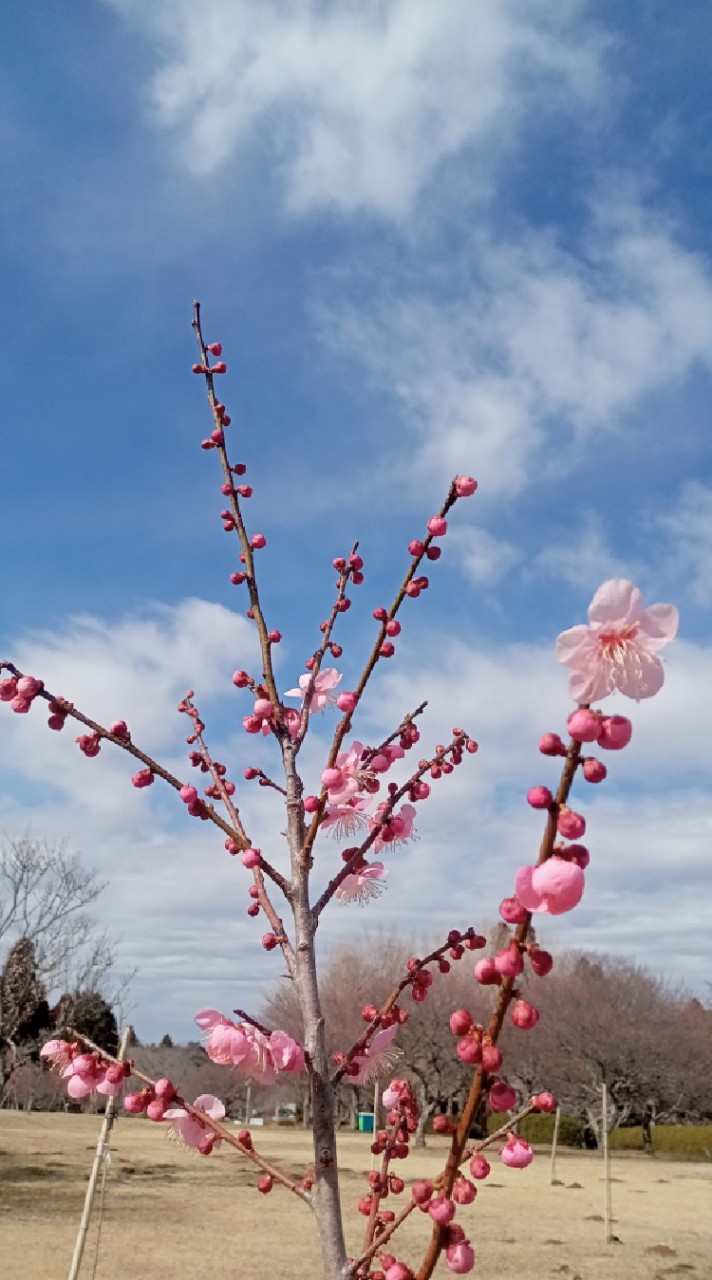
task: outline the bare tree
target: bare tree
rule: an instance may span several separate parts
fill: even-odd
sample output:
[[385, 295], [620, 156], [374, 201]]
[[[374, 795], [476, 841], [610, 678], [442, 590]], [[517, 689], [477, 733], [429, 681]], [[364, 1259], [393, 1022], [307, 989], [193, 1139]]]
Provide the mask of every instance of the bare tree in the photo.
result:
[[65, 992], [58, 1007], [61, 1019], [80, 993], [100, 993], [112, 1004], [126, 988], [127, 978], [118, 979], [112, 992], [107, 990], [107, 979], [114, 963], [115, 944], [89, 911], [105, 887], [93, 871], [87, 868], [78, 854], [70, 854], [65, 844], [38, 840], [28, 835], [0, 840], [0, 961], [3, 965], [0, 986], [0, 1059], [3, 1085], [22, 1062], [32, 1056], [40, 1030], [54, 1024], [48, 1001]]

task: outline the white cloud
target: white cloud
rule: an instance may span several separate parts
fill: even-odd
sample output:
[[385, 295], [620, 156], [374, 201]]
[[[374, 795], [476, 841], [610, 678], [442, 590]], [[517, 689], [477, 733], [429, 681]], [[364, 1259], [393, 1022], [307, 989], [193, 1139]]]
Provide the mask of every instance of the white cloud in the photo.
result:
[[236, 154], [243, 161], [265, 153], [279, 171], [291, 209], [301, 212], [324, 205], [351, 212], [363, 208], [400, 219], [447, 159], [474, 145], [479, 166], [489, 167], [510, 142], [510, 133], [532, 105], [566, 114], [574, 104], [591, 110], [599, 93], [602, 40], [585, 24], [581, 0], [569, 0], [553, 9], [541, 0], [481, 0], [475, 12], [469, 0], [364, 0], [358, 5], [309, 0], [217, 0], [199, 8], [190, 0], [158, 0], [149, 7], [134, 0], [106, 0], [154, 45], [158, 65], [150, 86], [149, 120], [177, 136], [182, 162], [199, 177], [213, 174]]
[[[341, 305], [331, 299], [321, 310], [321, 334], [342, 355], [363, 364], [376, 384], [390, 391], [412, 436], [411, 480], [446, 483], [455, 470], [468, 471], [480, 478], [482, 497], [513, 497], [534, 483], [564, 476], [578, 463], [586, 473], [586, 504], [604, 496], [609, 467], [615, 464], [616, 434], [632, 430], [647, 439], [655, 423], [635, 424], [631, 416], [653, 392], [681, 381], [699, 364], [710, 368], [712, 344], [712, 279], [706, 262], [680, 244], [673, 229], [633, 207], [594, 217], [577, 255], [559, 246], [551, 235], [524, 231], [516, 243], [480, 232], [444, 267], [424, 273], [420, 262], [384, 287], [375, 272], [368, 291], [360, 279], [358, 296], [368, 296], [368, 307], [350, 301], [346, 287]], [[402, 433], [392, 443], [402, 456]]]
[[677, 499], [668, 511], [658, 517], [658, 524], [667, 536], [668, 568], [672, 576], [686, 581], [693, 598], [702, 605], [709, 605], [712, 601], [712, 488], [691, 480], [682, 489]]
[[580, 530], [571, 530], [555, 544], [542, 550], [533, 560], [533, 567], [549, 576], [578, 588], [582, 582], [599, 583], [613, 577], [627, 577], [635, 580], [638, 575], [632, 564], [617, 557], [610, 547], [600, 520], [594, 513], [587, 513], [581, 519]]
[[449, 540], [450, 548], [468, 578], [477, 585], [489, 586], [498, 581], [520, 562], [522, 555], [518, 548], [505, 540], [495, 537], [482, 527], [470, 527], [450, 529]]
[[[189, 1033], [192, 1011], [207, 1003], [226, 1008], [258, 1004], [260, 988], [283, 972], [280, 956], [263, 957], [258, 945], [265, 924], [246, 918], [248, 875], [224, 850], [220, 832], [188, 818], [182, 805], [159, 786], [137, 793], [130, 785], [131, 762], [106, 746], [97, 760], [86, 760], [71, 742], [75, 732], [50, 733], [40, 707], [21, 718], [2, 707], [2, 731], [10, 745], [0, 780], [4, 832], [12, 835], [29, 827], [39, 837], [66, 838], [111, 882], [100, 906], [105, 924], [122, 935], [121, 963], [139, 966], [136, 1019], [141, 1034]], [[399, 643], [398, 666], [380, 672], [364, 706], [358, 733], [375, 742], [424, 697], [430, 699], [414, 760], [448, 738], [455, 722], [477, 737], [481, 749], [450, 777], [437, 782], [417, 818], [419, 841], [387, 856], [390, 875], [385, 899], [368, 908], [368, 923], [409, 921], [414, 931], [492, 920], [518, 866], [535, 858], [542, 818], [525, 804], [526, 790], [536, 782], [553, 783], [558, 766], [536, 751], [543, 730], [563, 730], [567, 712], [566, 673], [556, 666], [549, 645], [492, 646], [422, 634], [417, 644]], [[618, 700], [617, 708], [631, 713], [636, 728], [630, 749], [608, 756], [611, 778], [599, 788], [577, 783], [576, 802], [588, 817], [592, 865], [583, 909], [568, 919], [545, 923], [553, 945], [584, 945], [633, 955], [655, 968], [660, 964], [659, 945], [704, 927], [710, 822], [706, 778], [706, 721], [688, 712], [712, 681], [712, 650], [681, 642], [672, 649], [662, 695], [639, 707]], [[233, 664], [248, 665], [253, 637], [248, 624], [216, 606], [187, 601], [136, 620], [85, 619], [18, 645], [20, 659], [87, 709], [108, 716], [125, 713], [135, 734], [166, 753], [180, 776], [191, 776], [174, 707], [193, 674], [207, 695], [214, 748], [238, 784], [238, 801], [252, 838], [281, 869], [287, 866], [280, 799], [275, 793], [241, 782], [241, 770], [260, 751], [275, 769], [274, 746], [232, 734], [232, 699], [240, 697], [228, 685]], [[321, 950], [364, 927], [364, 913], [336, 907], [320, 926]], [[333, 720], [319, 718], [302, 762], [307, 791], [315, 789]], [[323, 886], [339, 864], [339, 845], [323, 836], [315, 850], [315, 887]], [[691, 949], [670, 963], [680, 975], [702, 980], [700, 955]], [[219, 691], [225, 691], [227, 713], [216, 705]]]

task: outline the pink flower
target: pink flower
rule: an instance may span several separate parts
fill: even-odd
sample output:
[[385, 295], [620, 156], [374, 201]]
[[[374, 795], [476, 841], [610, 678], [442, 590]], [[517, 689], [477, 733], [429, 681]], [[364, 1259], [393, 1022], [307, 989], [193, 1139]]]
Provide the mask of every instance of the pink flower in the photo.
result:
[[366, 819], [363, 814], [363, 810], [367, 807], [368, 801], [355, 796], [341, 804], [327, 804], [321, 823], [322, 828], [332, 828], [331, 834], [339, 841], [350, 838], [360, 828], [366, 826]]
[[362, 906], [368, 901], [381, 895], [385, 888], [380, 882], [388, 875], [381, 862], [373, 862], [345, 877], [335, 894], [342, 904], [357, 902]]
[[533, 912], [544, 912], [554, 915], [562, 914], [576, 906], [582, 897], [585, 884], [584, 872], [576, 862], [553, 856], [538, 867], [524, 866], [518, 871], [515, 880], [516, 897], [527, 910]]
[[359, 1054], [355, 1055], [352, 1061], [359, 1067], [358, 1075], [351, 1075], [347, 1078], [351, 1084], [357, 1085], [367, 1083], [392, 1070], [395, 1063], [401, 1055], [401, 1050], [390, 1047], [398, 1029], [398, 1023], [376, 1033], [368, 1046]]
[[[317, 673], [312, 694], [309, 705], [310, 712], [323, 711], [327, 705], [332, 706], [336, 704], [336, 696], [333, 691], [342, 679], [342, 675], [334, 668], [327, 668]], [[299, 697], [304, 701], [312, 676], [308, 673], [300, 676], [298, 687], [287, 691], [284, 696], [291, 697]]]
[[[172, 1122], [172, 1129], [175, 1136], [186, 1146], [197, 1149], [213, 1131], [199, 1118], [190, 1114], [183, 1107], [172, 1107], [164, 1112], [163, 1118]], [[193, 1105], [214, 1120], [218, 1121], [223, 1119], [226, 1113], [223, 1103], [213, 1095], [203, 1094], [195, 1099]], [[211, 1144], [211, 1149], [217, 1148], [222, 1142], [218, 1136]]]
[[250, 1023], [235, 1023], [213, 1009], [202, 1009], [195, 1016], [196, 1023], [206, 1034], [206, 1052], [212, 1061], [225, 1065], [232, 1065], [263, 1084], [273, 1084], [278, 1071], [300, 1071], [304, 1063], [303, 1049], [283, 1031], [276, 1031], [269, 1037]]
[[[374, 842], [373, 847], [375, 853], [380, 853], [384, 848], [392, 849], [401, 843], [413, 837], [413, 827], [416, 811], [414, 805], [404, 804], [396, 815], [394, 812], [382, 826]], [[370, 822], [370, 829], [374, 830], [379, 824], [383, 812], [387, 806], [385, 802], [378, 806], [377, 812]]]
[[284, 1031], [278, 1030], [271, 1033], [269, 1040], [270, 1051], [277, 1071], [294, 1072], [302, 1071], [305, 1064], [305, 1057], [303, 1048]]
[[48, 1058], [53, 1066], [58, 1067], [65, 1067], [71, 1058], [73, 1045], [71, 1043], [61, 1039], [54, 1039], [45, 1043], [40, 1051], [40, 1057], [44, 1057]]
[[623, 694], [638, 701], [656, 694], [664, 682], [664, 669], [656, 653], [676, 637], [679, 623], [678, 610], [670, 604], [656, 604], [644, 610], [641, 592], [627, 579], [613, 579], [603, 584], [595, 594], [588, 611], [589, 625], [578, 625], [559, 634], [556, 647], [557, 660], [572, 669], [569, 685], [571, 695], [577, 702], [588, 703], [602, 699], [617, 689]]

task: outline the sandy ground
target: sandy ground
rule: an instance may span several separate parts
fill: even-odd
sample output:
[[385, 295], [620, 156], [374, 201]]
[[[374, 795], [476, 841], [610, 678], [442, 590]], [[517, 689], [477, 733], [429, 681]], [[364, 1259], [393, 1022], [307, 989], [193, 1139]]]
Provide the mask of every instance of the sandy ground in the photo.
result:
[[[624, 1154], [613, 1156], [613, 1213], [617, 1243], [604, 1244], [602, 1167], [596, 1153], [563, 1153], [556, 1164], [561, 1185], [550, 1186], [549, 1153], [542, 1150], [528, 1170], [508, 1170], [498, 1162], [474, 1204], [458, 1211], [477, 1253], [476, 1275], [489, 1280], [687, 1280], [712, 1280], [712, 1166]], [[235, 1153], [223, 1149], [204, 1159], [166, 1140], [165, 1127], [123, 1117], [113, 1131], [95, 1280], [182, 1280], [199, 1276], [223, 1280], [308, 1280], [321, 1276], [310, 1210], [279, 1189], [264, 1197], [254, 1190], [254, 1174]], [[53, 1280], [67, 1276], [100, 1121], [96, 1117], [0, 1112], [0, 1275], [3, 1280]], [[354, 1230], [349, 1243], [355, 1247], [364, 1227], [354, 1210], [371, 1163], [367, 1137], [348, 1133], [341, 1141], [343, 1202]], [[273, 1159], [282, 1150], [284, 1167], [292, 1174], [303, 1172], [309, 1159], [308, 1135], [296, 1130], [254, 1130], [256, 1143]], [[433, 1175], [442, 1167], [445, 1140], [432, 1138], [427, 1151], [414, 1153], [400, 1169], [410, 1177]], [[427, 1222], [416, 1212], [399, 1236], [401, 1258], [417, 1263], [427, 1236]], [[91, 1224], [81, 1280], [93, 1280], [99, 1212]], [[450, 1274], [441, 1262], [438, 1276]]]

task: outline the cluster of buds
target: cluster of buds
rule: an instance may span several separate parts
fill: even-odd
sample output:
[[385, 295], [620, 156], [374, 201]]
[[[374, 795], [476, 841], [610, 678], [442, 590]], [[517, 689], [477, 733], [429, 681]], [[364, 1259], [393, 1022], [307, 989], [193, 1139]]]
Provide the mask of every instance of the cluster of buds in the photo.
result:
[[164, 1120], [166, 1110], [177, 1097], [177, 1090], [171, 1081], [166, 1078], [161, 1078], [151, 1085], [138, 1092], [126, 1094], [123, 1100], [124, 1109], [131, 1115], [139, 1115], [145, 1113], [147, 1118], [155, 1122], [160, 1122]]
[[12, 675], [0, 681], [0, 701], [7, 702], [11, 710], [17, 714], [27, 714], [31, 708], [33, 701], [44, 690], [44, 681], [28, 675], [14, 676]]

